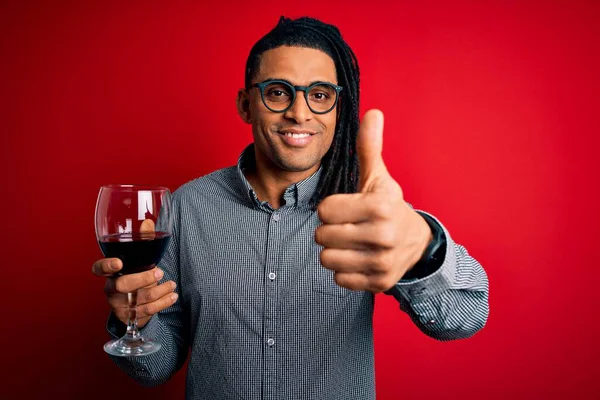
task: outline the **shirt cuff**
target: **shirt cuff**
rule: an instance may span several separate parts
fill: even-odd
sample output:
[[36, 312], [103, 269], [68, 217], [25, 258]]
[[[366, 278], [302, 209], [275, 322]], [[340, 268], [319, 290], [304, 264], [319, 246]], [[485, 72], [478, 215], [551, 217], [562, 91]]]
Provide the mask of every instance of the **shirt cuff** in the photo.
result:
[[444, 260], [440, 268], [430, 275], [419, 279], [401, 280], [393, 287], [385, 292], [389, 294], [401, 296], [410, 302], [417, 302], [444, 292], [451, 288], [456, 274], [456, 261], [455, 245], [448, 231], [440, 221], [430, 214], [419, 210], [419, 212], [426, 214], [435, 220], [443, 229], [446, 239], [446, 252]]

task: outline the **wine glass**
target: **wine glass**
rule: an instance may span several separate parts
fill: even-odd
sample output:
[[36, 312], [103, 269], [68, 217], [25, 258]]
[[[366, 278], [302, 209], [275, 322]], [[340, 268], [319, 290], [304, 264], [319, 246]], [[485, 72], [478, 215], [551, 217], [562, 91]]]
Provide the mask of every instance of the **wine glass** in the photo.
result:
[[[106, 258], [118, 257], [123, 263], [123, 267], [115, 276], [141, 272], [153, 269], [161, 259], [166, 249], [172, 233], [173, 221], [170, 190], [164, 187], [135, 185], [105, 185], [100, 188], [95, 211], [95, 227], [98, 243]], [[142, 356], [154, 353], [161, 348], [161, 344], [145, 337], [139, 332], [137, 324], [137, 292], [128, 293], [129, 314], [126, 334], [121, 338], [107, 342], [103, 347], [106, 352], [115, 356]]]

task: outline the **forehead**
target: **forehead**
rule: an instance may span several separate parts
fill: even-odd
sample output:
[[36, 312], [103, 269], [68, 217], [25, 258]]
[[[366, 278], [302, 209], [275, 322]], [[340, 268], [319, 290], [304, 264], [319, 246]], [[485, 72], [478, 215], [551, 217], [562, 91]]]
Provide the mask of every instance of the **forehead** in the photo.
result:
[[256, 78], [257, 83], [272, 78], [285, 79], [297, 85], [306, 85], [315, 81], [328, 81], [337, 84], [337, 75], [334, 61], [329, 55], [320, 50], [303, 47], [299, 47], [282, 46], [264, 52], [261, 56], [260, 62]]

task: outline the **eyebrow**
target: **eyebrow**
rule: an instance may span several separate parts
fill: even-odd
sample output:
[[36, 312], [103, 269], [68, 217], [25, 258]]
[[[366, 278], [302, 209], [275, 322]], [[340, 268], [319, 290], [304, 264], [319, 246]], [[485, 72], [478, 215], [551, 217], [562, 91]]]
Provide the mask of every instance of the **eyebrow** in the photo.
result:
[[[274, 80], [278, 80], [286, 82], [293, 86], [305, 86], [303, 85], [295, 85], [287, 79], [275, 77], [267, 77], [267, 78], [263, 80], [263, 82], [265, 81]], [[336, 83], [325, 80], [314, 80], [316, 81], [311, 81], [307, 86], [306, 84], [307, 87], [312, 85], [316, 83], [330, 83], [335, 85], [339, 85]]]

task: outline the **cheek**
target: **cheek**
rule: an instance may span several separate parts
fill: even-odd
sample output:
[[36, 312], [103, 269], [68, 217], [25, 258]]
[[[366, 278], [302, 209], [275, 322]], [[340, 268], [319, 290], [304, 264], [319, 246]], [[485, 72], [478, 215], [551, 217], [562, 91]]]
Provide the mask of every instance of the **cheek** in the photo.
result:
[[260, 98], [253, 97], [250, 101], [250, 109], [253, 119], [260, 120], [262, 111], [260, 102], [261, 102]]
[[252, 129], [255, 134], [269, 133], [269, 129], [273, 123], [273, 117], [272, 113], [265, 109], [259, 97], [258, 101], [253, 101], [250, 106], [252, 115]]
[[330, 143], [333, 141], [334, 133], [335, 135], [336, 125], [336, 115], [332, 113], [332, 116], [323, 121], [324, 125], [326, 126], [327, 130], [326, 140]]

